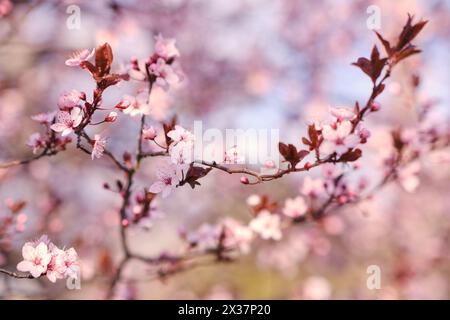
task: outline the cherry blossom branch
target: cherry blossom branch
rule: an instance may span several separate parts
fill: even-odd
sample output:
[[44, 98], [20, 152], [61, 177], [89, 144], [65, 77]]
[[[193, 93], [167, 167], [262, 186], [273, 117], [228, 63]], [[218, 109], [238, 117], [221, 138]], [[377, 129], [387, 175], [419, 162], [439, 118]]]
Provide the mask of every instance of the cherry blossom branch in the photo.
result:
[[4, 274], [11, 277], [18, 279], [36, 279], [30, 274], [20, 274], [13, 272], [0, 268], [0, 273]]
[[41, 158], [45, 156], [51, 155], [53, 154], [48, 152], [50, 151], [48, 149], [44, 149], [41, 153], [37, 155], [27, 159], [10, 161], [5, 163], [0, 163], [0, 169], [3, 169], [21, 165], [25, 165], [30, 163]]

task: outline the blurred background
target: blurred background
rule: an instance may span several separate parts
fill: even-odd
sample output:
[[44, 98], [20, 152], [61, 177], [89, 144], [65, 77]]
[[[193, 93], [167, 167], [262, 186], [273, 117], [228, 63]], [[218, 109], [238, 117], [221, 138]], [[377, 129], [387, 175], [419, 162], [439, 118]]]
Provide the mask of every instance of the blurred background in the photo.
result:
[[[369, 5], [380, 8], [380, 31], [387, 39], [395, 39], [410, 13], [430, 21], [415, 43], [424, 51], [398, 67], [379, 101], [382, 110], [365, 121], [373, 136], [364, 147], [363, 173], [375, 184], [380, 177], [379, 159], [385, 148], [385, 137], [392, 128], [417, 126], [416, 107], [428, 101], [434, 101], [436, 118], [448, 124], [450, 97], [450, 1], [426, 0], [371, 1], [287, 0], [48, 1], [18, 1], [0, 0], [0, 161], [27, 158], [32, 154], [25, 141], [40, 126], [29, 117], [38, 113], [55, 110], [58, 97], [62, 91], [74, 89], [91, 93], [95, 85], [85, 71], [64, 66], [64, 62], [74, 50], [94, 47], [108, 41], [114, 50], [113, 70], [121, 70], [132, 57], [145, 58], [153, 51], [154, 36], [159, 33], [176, 39], [185, 80], [167, 92], [157, 88], [153, 93], [152, 120], [156, 124], [177, 114], [183, 127], [192, 129], [194, 120], [202, 120], [205, 128], [257, 128], [280, 129], [280, 140], [297, 144], [310, 121], [326, 119], [329, 106], [353, 106], [356, 100], [365, 101], [370, 93], [371, 83], [361, 71], [351, 65], [358, 57], [367, 56], [377, 39], [367, 25]], [[423, 165], [420, 175], [421, 184], [412, 195], [394, 183], [379, 191], [373, 200], [361, 206], [347, 206], [322, 223], [294, 227], [278, 243], [261, 243], [247, 256], [232, 264], [201, 267], [175, 275], [163, 281], [146, 279], [149, 267], [136, 262], [129, 265], [125, 274], [143, 279], [121, 283], [116, 298], [157, 299], [203, 299], [214, 298], [247, 299], [448, 299], [450, 295], [449, 243], [450, 239], [449, 164], [437, 164], [430, 158]], [[46, 233], [58, 246], [74, 246], [82, 259], [82, 290], [67, 290], [63, 281], [53, 284], [45, 279], [23, 281], [0, 276], [0, 298], [95, 299], [104, 297], [107, 277], [112, 273], [120, 251], [117, 212], [121, 197], [102, 188], [104, 182], [112, 182], [121, 176], [106, 160], [94, 161], [71, 145], [66, 152], [19, 167], [0, 169], [0, 219], [8, 214], [7, 202], [26, 200], [24, 229], [17, 231], [0, 252], [0, 267], [12, 270], [21, 259], [20, 248], [24, 242]], [[255, 187], [240, 185], [238, 177], [215, 172], [203, 179], [200, 189], [180, 188], [167, 200], [159, 199], [157, 205], [162, 218], [153, 220], [148, 228], [134, 227], [129, 236], [131, 246], [143, 254], [156, 254], [161, 251], [178, 252], [181, 245], [177, 231], [181, 225], [190, 230], [205, 222], [216, 222], [220, 217], [229, 216], [245, 221], [250, 218], [246, 200], [252, 194], [264, 194], [281, 203], [299, 193], [304, 175], [294, 175]], [[118, 154], [126, 150], [137, 134], [138, 119], [121, 117], [114, 125], [96, 128], [110, 137], [110, 149]], [[113, 106], [125, 93], [133, 94], [137, 84], [127, 82], [105, 93], [104, 105]], [[366, 285], [367, 267], [375, 264], [381, 268], [381, 290], [369, 290]], [[137, 186], [149, 186], [155, 179], [154, 165], [158, 160], [151, 159], [142, 169]], [[80, 12], [80, 28], [70, 28], [67, 20], [73, 13], [75, 4]], [[418, 90], [411, 90], [411, 73], [421, 78]], [[310, 172], [310, 176], [321, 176], [320, 168]]]

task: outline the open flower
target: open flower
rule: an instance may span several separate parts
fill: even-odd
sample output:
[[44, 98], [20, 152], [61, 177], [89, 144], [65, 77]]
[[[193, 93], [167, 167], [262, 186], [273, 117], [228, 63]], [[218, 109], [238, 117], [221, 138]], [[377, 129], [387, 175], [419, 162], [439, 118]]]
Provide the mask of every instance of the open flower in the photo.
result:
[[123, 113], [130, 115], [132, 117], [139, 115], [150, 115], [150, 107], [147, 101], [148, 96], [146, 92], [141, 92], [136, 97], [128, 96], [130, 95], [125, 95], [116, 107], [117, 108], [123, 110]]
[[156, 176], [157, 174], [158, 181], [154, 182], [149, 189], [150, 192], [155, 193], [162, 193], [162, 197], [165, 198], [173, 191], [181, 180], [179, 177], [181, 172], [180, 172], [175, 164], [167, 163], [157, 169]]
[[72, 108], [77, 107], [81, 107], [82, 103], [86, 96], [85, 94], [76, 90], [70, 90], [72, 91], [67, 91], [62, 93], [59, 98], [58, 101], [58, 106], [60, 110], [65, 111], [70, 111]]
[[52, 111], [54, 112], [42, 113], [31, 116], [31, 119], [40, 123], [41, 124], [48, 124], [52, 123], [55, 117], [56, 113], [56, 111]]
[[45, 140], [40, 133], [36, 132], [31, 135], [28, 140], [27, 145], [33, 149], [33, 154], [36, 154], [41, 148], [45, 147]]
[[286, 199], [284, 208], [283, 209], [283, 214], [291, 218], [297, 218], [301, 217], [305, 215], [308, 209], [308, 207], [305, 201], [302, 197], [297, 197], [294, 199]]
[[74, 108], [69, 112], [63, 111], [59, 111], [56, 116], [56, 123], [51, 126], [51, 129], [62, 134], [63, 137], [71, 133], [75, 128], [79, 126], [83, 118], [80, 108]]
[[95, 158], [99, 158], [103, 155], [105, 148], [107, 139], [102, 137], [98, 134], [97, 133], [94, 137], [94, 141], [93, 146], [91, 153], [91, 157], [93, 161]]
[[157, 63], [152, 63], [149, 67], [149, 72], [155, 76], [156, 76], [156, 84], [163, 88], [164, 90], [168, 90], [170, 86], [176, 84], [181, 81], [181, 76], [173, 69], [171, 65], [167, 64], [165, 60], [160, 58], [155, 62]]
[[358, 135], [351, 133], [352, 129], [352, 125], [350, 121], [346, 120], [341, 122], [335, 123], [331, 125], [323, 125], [322, 134], [324, 140], [320, 146], [320, 151], [322, 155], [330, 155], [336, 153], [339, 157], [350, 149], [356, 147], [360, 141], [360, 137]]
[[226, 248], [235, 249], [237, 248], [243, 255], [249, 253], [251, 243], [254, 237], [252, 230], [248, 227], [243, 225], [238, 221], [232, 218], [225, 218], [221, 225], [223, 229], [224, 235], [223, 244]]
[[92, 58], [94, 56], [95, 50], [96, 49], [92, 49], [92, 52], [87, 49], [82, 49], [84, 50], [77, 51], [72, 54], [70, 58], [65, 61], [66, 66], [72, 66], [72, 67], [76, 66], [80, 66], [83, 62], [88, 60]]
[[330, 113], [336, 118], [338, 122], [341, 122], [345, 120], [351, 120], [355, 119], [356, 115], [353, 111], [347, 108], [343, 107], [331, 107], [330, 109]]
[[194, 140], [194, 135], [189, 131], [178, 125], [175, 125], [175, 128], [167, 133], [167, 136], [171, 138], [173, 141], [173, 143], [177, 143], [182, 142], [186, 143], [193, 142]]
[[22, 255], [24, 260], [20, 262], [17, 266], [17, 270], [24, 272], [29, 272], [35, 278], [40, 276], [47, 271], [47, 267], [50, 262], [52, 257], [48, 250], [47, 243], [41, 242], [35, 246], [31, 243], [27, 243], [23, 246], [22, 251]]
[[281, 227], [281, 221], [280, 216], [276, 214], [272, 214], [267, 210], [262, 210], [257, 217], [250, 221], [249, 226], [253, 231], [261, 236], [261, 238], [266, 239], [280, 240], [282, 238]]

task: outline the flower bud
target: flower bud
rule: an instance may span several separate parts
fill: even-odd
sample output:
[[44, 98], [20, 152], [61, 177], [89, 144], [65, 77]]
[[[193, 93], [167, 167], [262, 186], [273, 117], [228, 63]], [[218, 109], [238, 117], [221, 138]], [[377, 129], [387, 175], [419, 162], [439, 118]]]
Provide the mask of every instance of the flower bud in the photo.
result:
[[145, 140], [154, 140], [156, 138], [157, 134], [157, 133], [154, 127], [152, 126], [148, 127], [143, 128], [142, 133], [142, 138]]
[[113, 122], [117, 120], [117, 113], [115, 112], [111, 112], [105, 117], [104, 121], [107, 122]]
[[372, 102], [370, 109], [371, 112], [376, 112], [380, 110], [381, 106], [379, 103], [374, 101], [375, 102]]
[[243, 184], [247, 184], [245, 185], [249, 184], [249, 180], [246, 176], [242, 176], [240, 179], [240, 182]]

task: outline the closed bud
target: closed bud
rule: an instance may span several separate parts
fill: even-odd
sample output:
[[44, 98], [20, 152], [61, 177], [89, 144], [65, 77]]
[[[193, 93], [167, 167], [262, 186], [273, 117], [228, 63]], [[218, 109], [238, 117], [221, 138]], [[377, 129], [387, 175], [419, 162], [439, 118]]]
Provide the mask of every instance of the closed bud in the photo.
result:
[[243, 184], [249, 184], [249, 180], [246, 176], [242, 176], [240, 179], [240, 182]]
[[116, 112], [111, 112], [105, 117], [104, 121], [107, 122], [112, 122], [116, 121], [118, 116]]

